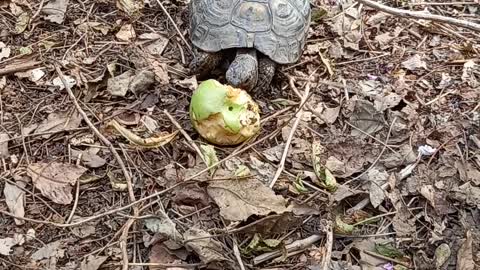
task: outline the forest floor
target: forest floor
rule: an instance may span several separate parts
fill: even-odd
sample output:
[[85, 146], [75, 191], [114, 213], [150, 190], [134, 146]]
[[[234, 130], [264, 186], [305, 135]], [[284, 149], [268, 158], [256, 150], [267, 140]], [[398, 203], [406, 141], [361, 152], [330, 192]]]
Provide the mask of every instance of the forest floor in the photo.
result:
[[[0, 0], [0, 269], [177, 269], [480, 269], [480, 33], [449, 24], [393, 16], [349, 0], [340, 6], [330, 1], [312, 3], [312, 20], [303, 55], [297, 64], [280, 66], [269, 89], [253, 96], [261, 108], [262, 130], [252, 139], [236, 147], [220, 147], [207, 144], [193, 129], [188, 113], [191, 94], [198, 84], [188, 67], [192, 57], [188, 28], [188, 1], [180, 1], [146, 1], [144, 7], [133, 0], [41, 0]], [[403, 1], [386, 1], [393, 7], [480, 23], [479, 1], [454, 3]], [[225, 82], [222, 69], [211, 77]], [[272, 189], [268, 185], [278, 176]], [[145, 145], [148, 137], [154, 145]]]

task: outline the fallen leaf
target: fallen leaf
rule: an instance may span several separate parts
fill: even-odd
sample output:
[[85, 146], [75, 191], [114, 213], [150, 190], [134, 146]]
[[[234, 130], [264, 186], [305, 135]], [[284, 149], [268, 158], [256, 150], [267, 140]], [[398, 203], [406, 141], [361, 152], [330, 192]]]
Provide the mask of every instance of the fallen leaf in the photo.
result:
[[435, 261], [436, 269], [441, 269], [441, 268], [448, 260], [451, 255], [451, 250], [448, 244], [444, 243], [442, 244], [436, 248], [435, 253]]
[[46, 244], [44, 247], [41, 248], [31, 255], [31, 259], [35, 261], [37, 261], [54, 257], [61, 258], [64, 256], [65, 250], [60, 248], [62, 245], [62, 240], [57, 241]]
[[169, 39], [161, 35], [159, 35], [156, 39], [147, 45], [145, 46], [145, 50], [150, 54], [154, 56], [161, 56], [163, 53], [169, 41]]
[[204, 187], [200, 187], [196, 182], [191, 184], [182, 185], [182, 186], [175, 189], [175, 195], [172, 199], [175, 204], [180, 205], [186, 205], [197, 206], [195, 205], [207, 206], [209, 203], [209, 197]]
[[262, 239], [258, 233], [255, 233], [253, 237], [248, 245], [243, 251], [245, 254], [250, 254], [266, 252], [272, 251], [280, 247], [282, 243], [282, 241], [281, 240], [273, 239]]
[[135, 39], [136, 38], [136, 34], [132, 24], [124, 24], [117, 33], [116, 36], [118, 40], [129, 42]]
[[9, 137], [7, 133], [0, 133], [0, 158], [8, 158], [10, 155], [8, 148]]
[[[52, 81], [52, 85], [56, 87], [60, 90], [66, 89], [65, 88], [65, 84], [64, 86], [63, 82], [60, 77], [55, 77]], [[75, 78], [72, 77], [67, 75], [65, 75], [63, 76], [69, 88], [73, 88], [77, 83], [75, 79]]]
[[221, 243], [213, 238], [210, 234], [200, 229], [195, 228], [191, 228], [185, 232], [184, 236], [186, 243], [187, 248], [192, 249], [199, 257], [202, 262], [206, 264], [213, 262], [226, 261], [230, 260], [223, 254], [226, 254], [222, 247]]
[[47, 119], [41, 122], [35, 130], [35, 134], [44, 133], [52, 133], [52, 134], [47, 134], [41, 136], [44, 138], [48, 138], [55, 132], [77, 128], [79, 127], [82, 120], [82, 116], [75, 110], [73, 113], [63, 112], [55, 112], [48, 115]]
[[129, 15], [130, 16], [138, 14], [143, 8], [144, 6], [144, 1], [142, 0], [116, 0], [116, 4], [117, 8], [123, 11]]
[[432, 207], [438, 214], [443, 215], [447, 214], [449, 209], [449, 203], [445, 198], [444, 194], [440, 191], [435, 189], [432, 185], [423, 185], [420, 189], [420, 194], [427, 199], [429, 203]]
[[[171, 254], [167, 247], [162, 243], [157, 243], [151, 247], [150, 252], [149, 259], [149, 263], [150, 263], [173, 264], [176, 260], [175, 256]], [[159, 270], [159, 268], [154, 266], [150, 266], [149, 270]]]
[[383, 255], [383, 256], [395, 259], [404, 257], [404, 254], [389, 242], [386, 243], [376, 243], [375, 245], [375, 249], [379, 255], [380, 254]]
[[17, 16], [17, 18], [15, 28], [15, 32], [16, 34], [20, 34], [24, 32], [28, 26], [31, 17], [30, 14], [27, 12], [23, 12]]
[[37, 83], [37, 85], [41, 83], [40, 81], [45, 75], [45, 73], [44, 68], [38, 68], [30, 70], [23, 72], [16, 72], [15, 75], [16, 76], [19, 78], [27, 78], [32, 82]]
[[197, 76], [191, 76], [193, 77], [182, 79], [184, 80], [178, 80], [174, 79], [173, 82], [177, 85], [184, 88], [187, 88], [192, 91], [196, 90], [198, 87], [198, 83], [196, 77]]
[[352, 234], [353, 230], [354, 230], [354, 226], [343, 221], [342, 217], [340, 215], [336, 215], [335, 220], [335, 224], [334, 229], [336, 233], [349, 235]]
[[167, 216], [163, 213], [159, 211], [159, 217], [145, 219], [144, 223], [146, 228], [152, 232], [161, 234], [176, 242], [180, 243], [183, 239], [183, 237], [176, 228], [176, 224]]
[[392, 224], [394, 228], [397, 235], [404, 237], [411, 236], [416, 231], [415, 224], [415, 218], [412, 218], [410, 213], [407, 208], [403, 205], [401, 205], [397, 207], [397, 213], [394, 217], [392, 221]]
[[317, 178], [313, 180], [316, 184], [326, 188], [328, 191], [333, 192], [337, 189], [338, 184], [335, 178], [328, 168], [322, 165], [321, 161], [320, 156], [326, 149], [317, 141], [312, 142], [312, 161], [315, 174]]
[[0, 254], [5, 256], [9, 256], [11, 251], [11, 248], [17, 244], [16, 240], [13, 238], [7, 237], [9, 238], [6, 238], [0, 239]]
[[81, 160], [84, 165], [91, 168], [98, 168], [103, 166], [106, 164], [106, 160], [97, 155], [99, 148], [91, 147], [86, 150], [82, 151], [80, 151], [72, 149], [71, 152], [72, 156], [76, 161], [80, 155], [81, 156]]
[[402, 62], [402, 66], [407, 69], [411, 71], [415, 70], [420, 68], [427, 69], [427, 67], [426, 62], [421, 59], [420, 55], [416, 54], [415, 55], [406, 60], [407, 61]]
[[130, 70], [129, 70], [116, 77], [109, 78], [107, 82], [107, 90], [111, 95], [116, 96], [125, 96], [129, 88], [130, 83], [132, 80], [134, 75], [134, 71]]
[[159, 125], [157, 121], [151, 117], [147, 115], [143, 115], [140, 120], [141, 122], [150, 133], [152, 133], [156, 132], [159, 127]]
[[27, 174], [31, 177], [35, 187], [41, 191], [42, 195], [57, 203], [66, 205], [71, 203], [73, 199], [71, 192], [72, 190], [72, 185], [74, 185], [80, 176], [88, 170], [80, 166], [65, 163], [53, 162], [50, 163], [40, 162], [28, 165]]
[[146, 60], [155, 74], [155, 79], [161, 84], [168, 84], [170, 80], [167, 67], [169, 66], [165, 63], [162, 63], [155, 59], [151, 57], [146, 57]]
[[116, 121], [112, 120], [109, 124], [115, 128], [121, 135], [133, 144], [139, 146], [146, 148], [157, 148], [167, 144], [171, 142], [175, 138], [178, 133], [178, 131], [171, 133], [172, 134], [163, 132], [158, 135], [160, 136], [154, 137], [154, 136], [147, 138], [142, 138], [122, 126]]
[[10, 57], [11, 49], [4, 44], [6, 43], [0, 42], [0, 60], [2, 60], [2, 59]]
[[42, 13], [46, 15], [45, 18], [46, 20], [59, 24], [63, 24], [64, 19], [68, 4], [68, 0], [51, 0], [42, 8]]
[[[25, 198], [25, 192], [17, 186], [9, 183], [5, 182], [4, 192], [5, 198], [6, 203], [11, 213], [19, 217], [24, 217], [25, 212], [24, 208]], [[15, 219], [15, 223], [18, 225], [23, 225], [26, 221], [19, 219]], [[23, 182], [18, 180], [17, 185], [24, 187], [27, 185]]]
[[463, 242], [459, 250], [458, 249], [457, 260], [457, 270], [473, 270], [477, 267], [475, 267], [475, 263], [473, 259], [473, 246], [472, 248], [473, 241], [472, 234], [470, 230], [469, 229], [466, 233], [466, 237]]
[[282, 196], [274, 194], [274, 191], [263, 184], [258, 180], [253, 178], [242, 180], [235, 180], [217, 181], [210, 183], [207, 189], [208, 194], [213, 198], [220, 209], [220, 215], [224, 218], [231, 221], [241, 221], [245, 220], [252, 215], [258, 215], [262, 216], [267, 215], [273, 212], [279, 214], [288, 211], [286, 207], [286, 201]]
[[388, 109], [392, 108], [396, 106], [402, 101], [402, 97], [399, 95], [395, 93], [386, 93], [384, 94], [375, 96], [374, 106], [375, 108], [378, 112], [382, 112]]
[[364, 132], [359, 131], [359, 130], [352, 128], [351, 133], [352, 136], [356, 136], [362, 138], [368, 136], [363, 133], [363, 132], [372, 135], [374, 133], [382, 129], [384, 121], [383, 120], [382, 114], [377, 111], [370, 101], [363, 100], [355, 100], [355, 107], [350, 119], [351, 124]]
[[5, 76], [1, 76], [0, 79], [0, 90], [3, 90], [5, 88], [6, 84], [6, 78]]
[[[200, 149], [203, 155], [203, 159], [205, 160], [207, 167], [211, 167], [212, 165], [217, 163], [219, 160], [216, 154], [215, 148], [212, 145], [202, 144], [200, 145]], [[212, 175], [215, 173], [216, 169], [216, 167], [212, 167], [210, 170], [210, 174]]]
[[370, 201], [373, 207], [376, 208], [384, 201], [385, 197], [385, 192], [383, 188], [382, 187], [383, 184], [385, 184], [389, 176], [387, 172], [385, 171], [381, 171], [375, 168], [373, 168], [367, 172], [366, 178], [370, 183], [369, 187], [369, 191]]
[[77, 28], [78, 30], [85, 33], [89, 31], [89, 29], [93, 29], [93, 30], [101, 32], [103, 35], [107, 35], [111, 29], [108, 25], [103, 23], [97, 22], [85, 22], [77, 26]]
[[101, 265], [105, 262], [108, 257], [109, 256], [96, 256], [90, 255], [84, 259], [81, 263], [80, 268], [80, 270], [95, 270], [99, 269]]
[[477, 187], [472, 185], [468, 182], [458, 187], [454, 188], [452, 194], [448, 194], [457, 200], [462, 202], [476, 207], [476, 206], [480, 205], [480, 187]]

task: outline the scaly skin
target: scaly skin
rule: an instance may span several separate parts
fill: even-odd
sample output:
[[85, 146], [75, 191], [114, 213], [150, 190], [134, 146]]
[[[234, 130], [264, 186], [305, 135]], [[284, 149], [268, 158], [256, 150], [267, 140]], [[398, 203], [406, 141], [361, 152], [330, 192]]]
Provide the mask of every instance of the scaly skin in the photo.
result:
[[[264, 56], [257, 59], [257, 53], [255, 49], [238, 49], [235, 59], [230, 65], [226, 73], [226, 79], [229, 84], [234, 87], [243, 89], [251, 93], [257, 93], [268, 89], [275, 73], [276, 63], [269, 58]], [[196, 49], [194, 52], [194, 58], [190, 65], [190, 69], [202, 79], [207, 78], [210, 74], [220, 63], [224, 56], [222, 52], [212, 53], [207, 52]]]

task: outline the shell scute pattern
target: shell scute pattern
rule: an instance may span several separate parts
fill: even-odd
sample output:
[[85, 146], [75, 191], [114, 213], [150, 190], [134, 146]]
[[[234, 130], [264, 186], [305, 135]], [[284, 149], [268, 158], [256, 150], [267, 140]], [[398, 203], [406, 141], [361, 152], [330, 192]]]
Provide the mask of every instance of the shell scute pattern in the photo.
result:
[[304, 46], [310, 20], [310, 5], [308, 0], [191, 0], [191, 16], [190, 25], [192, 42], [197, 47], [205, 51], [214, 52], [231, 48], [255, 48], [278, 63], [283, 64], [296, 62], [299, 58]]

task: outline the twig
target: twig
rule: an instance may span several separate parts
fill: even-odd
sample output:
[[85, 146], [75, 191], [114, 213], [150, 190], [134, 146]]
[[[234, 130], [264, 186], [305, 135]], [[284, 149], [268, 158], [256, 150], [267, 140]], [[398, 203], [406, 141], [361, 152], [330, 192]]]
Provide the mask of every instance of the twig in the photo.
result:
[[36, 67], [42, 63], [41, 61], [30, 61], [30, 62], [19, 64], [11, 65], [7, 66], [4, 68], [0, 69], [0, 76], [7, 75], [18, 72], [20, 72], [32, 69]]
[[[77, 100], [70, 87], [66, 81], [64, 76], [58, 64], [54, 62], [55, 69], [63, 84], [67, 92], [75, 106], [77, 110], [82, 116], [84, 120], [90, 128], [103, 144], [107, 146], [114, 157], [117, 161], [124, 175], [127, 185], [130, 202], [136, 201], [132, 185], [130, 174], [127, 169], [122, 159], [110, 141], [98, 131], [99, 130], [95, 127], [79, 104]], [[120, 246], [122, 249], [123, 256], [124, 270], [128, 270], [128, 256], [126, 256], [126, 240], [125, 233], [128, 237], [128, 230], [130, 226], [134, 221], [133, 219], [129, 219], [126, 224], [124, 231], [120, 240]], [[133, 208], [133, 216], [138, 216], [138, 209], [136, 205], [131, 208]]]
[[237, 241], [235, 240], [234, 239], [233, 251], [236, 259], [241, 269], [241, 270], [245, 270], [245, 267], [242, 260], [240, 251], [238, 247]]
[[370, 0], [356, 0], [365, 5], [378, 10], [394, 15], [407, 18], [421, 19], [445, 23], [465, 28], [478, 32], [480, 32], [480, 24], [475, 23], [468, 21], [437, 15], [414, 11], [404, 10], [387, 6]]
[[[309, 237], [304, 239], [298, 240], [290, 244], [285, 246], [285, 250], [288, 252], [292, 252], [309, 246], [318, 241], [322, 238], [320, 235], [313, 235]], [[260, 264], [266, 261], [277, 257], [282, 255], [282, 251], [278, 250], [276, 251], [268, 252], [253, 258], [253, 264], [256, 265]]]
[[191, 146], [197, 153], [206, 165], [208, 166], [208, 164], [205, 159], [203, 154], [199, 147], [198, 147], [188, 134], [175, 119], [167, 110], [163, 110], [164, 113], [180, 132], [190, 144]]
[[70, 223], [73, 217], [77, 207], [79, 198], [80, 185], [80, 181], [78, 180], [77, 179], [77, 184], [76, 188], [75, 197], [74, 205], [73, 206], [70, 214], [66, 222], [67, 224]]
[[30, 24], [32, 23], [35, 18], [39, 15], [43, 7], [45, 0], [41, 0], [38, 8], [34, 15], [32, 16], [30, 20]]
[[183, 35], [175, 22], [164, 6], [161, 2], [160, 0], [156, 0], [162, 10], [168, 18], [173, 25], [178, 34], [182, 40], [185, 44], [191, 54], [193, 54], [192, 48], [191, 47], [189, 43], [188, 43]]
[[325, 229], [325, 232], [327, 237], [325, 245], [326, 251], [326, 252], [322, 261], [322, 269], [325, 270], [329, 270], [330, 268], [331, 257], [332, 253], [333, 245], [333, 230], [332, 226], [331, 221], [328, 221], [328, 223]]
[[[281, 161], [275, 174], [269, 185], [270, 188], [274, 188], [273, 187], [283, 171], [285, 166], [286, 157], [287, 157], [290, 145], [296, 130], [301, 119], [303, 114], [303, 110], [299, 110], [294, 123], [291, 130], [286, 142], [285, 145], [284, 151], [282, 155]], [[304, 93], [301, 100], [301, 104], [305, 103], [310, 92], [310, 82], [307, 82]], [[290, 78], [290, 84], [292, 88], [296, 90], [296, 88], [293, 82], [293, 78]]]

